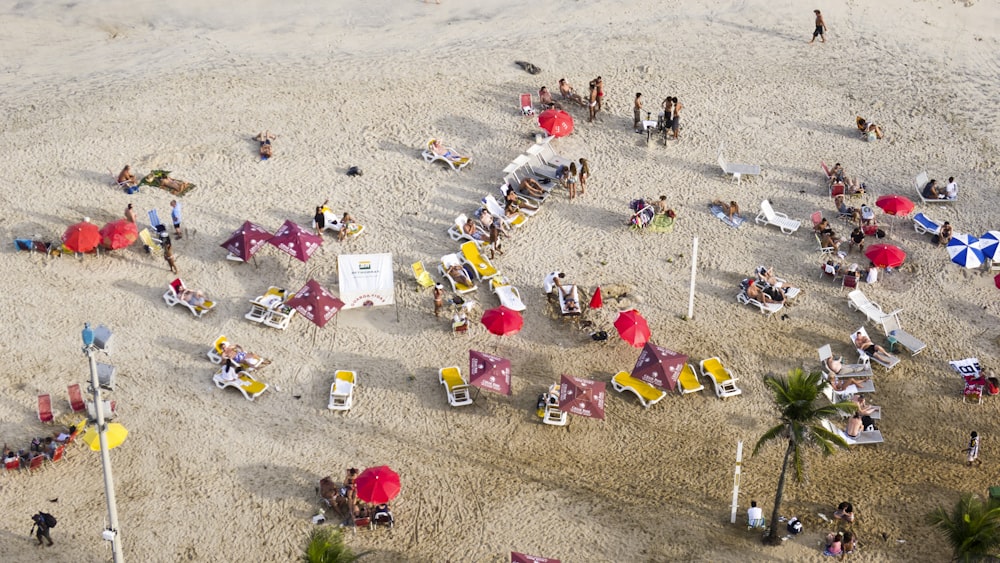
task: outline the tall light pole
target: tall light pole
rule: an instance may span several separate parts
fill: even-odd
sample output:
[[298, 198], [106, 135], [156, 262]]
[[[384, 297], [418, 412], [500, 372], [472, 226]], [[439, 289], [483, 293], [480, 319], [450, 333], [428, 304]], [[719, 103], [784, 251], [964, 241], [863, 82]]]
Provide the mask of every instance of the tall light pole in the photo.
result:
[[118, 527], [118, 520], [115, 493], [107, 437], [107, 426], [104, 419], [103, 406], [101, 398], [101, 390], [94, 353], [96, 349], [94, 345], [94, 332], [86, 322], [82, 333], [83, 345], [83, 352], [88, 357], [91, 381], [91, 387], [96, 415], [97, 432], [100, 446], [109, 523], [107, 529], [102, 532], [103, 539], [111, 542], [114, 563], [123, 563], [124, 559]]

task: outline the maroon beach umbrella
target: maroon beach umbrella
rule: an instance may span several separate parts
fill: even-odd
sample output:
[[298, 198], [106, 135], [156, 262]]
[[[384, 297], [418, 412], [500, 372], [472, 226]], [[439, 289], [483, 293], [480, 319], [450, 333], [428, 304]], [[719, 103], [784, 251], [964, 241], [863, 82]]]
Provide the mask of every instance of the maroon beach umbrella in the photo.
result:
[[561, 563], [560, 560], [556, 559], [525, 554], [517, 552], [511, 552], [511, 563]]
[[323, 241], [322, 237], [318, 236], [313, 232], [304, 228], [290, 220], [286, 220], [285, 222], [268, 242], [301, 261], [306, 262], [312, 254], [318, 250]]
[[220, 245], [232, 254], [245, 262], [249, 260], [258, 251], [274, 236], [264, 228], [250, 221], [245, 221], [241, 227], [234, 231], [226, 241]]
[[881, 268], [885, 268], [889, 267], [896, 268], [902, 265], [906, 258], [906, 253], [901, 249], [895, 246], [887, 244], [874, 244], [865, 249], [864, 254], [874, 265]]
[[559, 406], [560, 410], [582, 416], [605, 419], [604, 407], [606, 392], [605, 383], [589, 380], [565, 374], [561, 376]]
[[101, 242], [102, 237], [97, 226], [91, 223], [85, 221], [69, 226], [61, 238], [65, 246], [72, 252], [85, 253], [94, 250]]
[[563, 137], [569, 135], [573, 130], [573, 119], [571, 115], [564, 111], [555, 109], [547, 109], [539, 114], [538, 120], [539, 126], [545, 130], [551, 135], [557, 137]]
[[500, 336], [505, 336], [517, 333], [523, 327], [523, 319], [520, 313], [504, 306], [501, 306], [494, 309], [487, 310], [482, 316], [481, 321], [490, 333]]
[[643, 381], [660, 389], [672, 391], [676, 389], [678, 378], [688, 357], [650, 342], [646, 342], [631, 373], [632, 377]]
[[507, 359], [479, 351], [469, 350], [470, 362], [470, 378], [469, 383], [481, 389], [511, 396], [511, 362]]
[[135, 224], [125, 219], [121, 219], [109, 223], [100, 229], [102, 240], [101, 244], [105, 247], [114, 250], [128, 247], [138, 239], [138, 231]]
[[344, 302], [331, 294], [316, 281], [311, 278], [294, 296], [284, 304], [293, 308], [321, 328], [344, 306]]
[[365, 469], [355, 480], [357, 498], [369, 503], [376, 504], [387, 503], [397, 496], [401, 489], [399, 475], [387, 466], [379, 466]]

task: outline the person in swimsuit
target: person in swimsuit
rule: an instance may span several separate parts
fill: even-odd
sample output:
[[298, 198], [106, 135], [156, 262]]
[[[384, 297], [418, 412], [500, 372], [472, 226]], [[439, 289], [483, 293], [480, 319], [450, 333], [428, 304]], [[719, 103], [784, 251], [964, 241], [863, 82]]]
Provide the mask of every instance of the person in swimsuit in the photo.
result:
[[642, 93], [636, 93], [634, 104], [634, 130], [637, 132], [641, 132], [640, 125], [642, 121], [641, 115], [643, 106], [642, 101]]
[[259, 154], [261, 158], [266, 160], [272, 156], [272, 151], [271, 142], [277, 137], [269, 133], [269, 131], [261, 131], [254, 139], [259, 142]]
[[680, 118], [679, 113], [682, 108], [683, 110], [683, 105], [679, 102], [677, 97], [672, 97], [672, 108], [673, 116], [671, 122], [671, 128], [674, 140], [679, 139]]
[[523, 192], [535, 197], [542, 197], [545, 195], [545, 191], [539, 183], [534, 178], [525, 177], [520, 183], [520, 187]]
[[814, 42], [817, 36], [820, 36], [821, 42], [825, 42], [825, 36], [826, 26], [820, 10], [814, 10], [815, 18], [815, 27], [814, 32], [812, 38], [809, 42], [810, 44]]
[[559, 90], [561, 95], [564, 99], [568, 99], [577, 103], [582, 106], [587, 105], [579, 95], [575, 93], [573, 87], [567, 82], [565, 78], [561, 78], [559, 81]]
[[465, 157], [444, 146], [439, 140], [434, 140], [432, 147], [433, 152], [450, 160], [456, 161], [465, 158]]
[[603, 80], [601, 76], [598, 76], [595, 80], [596, 93], [597, 97], [596, 100], [597, 104], [596, 109], [597, 112], [601, 111], [603, 107], [604, 89]]
[[890, 354], [882, 347], [874, 343], [863, 333], [859, 331], [855, 334], [854, 341], [856, 347], [860, 350], [882, 362], [889, 363], [896, 358]]
[[579, 160], [580, 165], [578, 169], [579, 191], [581, 195], [585, 193], [586, 182], [589, 177], [589, 164], [586, 159], [581, 157]]
[[547, 108], [559, 108], [559, 104], [554, 101], [550, 92], [546, 86], [542, 86], [539, 91], [539, 99], [541, 105]]
[[588, 122], [592, 122], [596, 116], [598, 104], [597, 89], [596, 84], [593, 80], [589, 85], [588, 111], [589, 113]]
[[136, 186], [136, 178], [132, 172], [131, 173], [130, 165], [124, 165], [126, 166], [122, 169], [117, 178], [117, 183], [122, 186], [131, 187]]

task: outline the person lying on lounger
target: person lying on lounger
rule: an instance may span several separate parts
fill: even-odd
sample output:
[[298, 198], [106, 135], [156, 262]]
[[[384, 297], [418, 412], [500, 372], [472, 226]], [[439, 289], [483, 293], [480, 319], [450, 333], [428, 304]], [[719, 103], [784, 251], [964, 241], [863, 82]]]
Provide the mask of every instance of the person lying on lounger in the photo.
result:
[[344, 213], [340, 221], [340, 228], [338, 232], [338, 241], [343, 241], [346, 237], [350, 229], [350, 224], [354, 222], [353, 218], [348, 212], [344, 212]]
[[897, 358], [890, 354], [882, 347], [872, 342], [864, 333], [859, 331], [854, 335], [854, 342], [857, 348], [863, 351], [870, 356], [884, 363], [890, 363]]
[[256, 354], [244, 351], [240, 345], [226, 343], [223, 348], [222, 357], [226, 359], [231, 359], [242, 366], [251, 369], [255, 369], [263, 367], [269, 364], [270, 360], [263, 358]]
[[199, 307], [203, 306], [206, 300], [205, 294], [199, 290], [198, 291], [183, 289], [179, 298], [194, 307]]
[[508, 186], [505, 192], [505, 200], [507, 205], [513, 204], [520, 209], [524, 209], [530, 211], [537, 211], [538, 207], [530, 204], [530, 203], [521, 199], [515, 191]]
[[474, 284], [473, 283], [468, 274], [462, 266], [458, 264], [454, 264], [448, 268], [447, 273], [456, 283], [470, 287]]
[[531, 178], [525, 177], [520, 183], [520, 187], [523, 192], [535, 197], [542, 197], [545, 195], [545, 191], [535, 178]]
[[271, 142], [276, 139], [277, 136], [271, 134], [267, 131], [261, 131], [254, 139], [260, 143], [259, 148], [259, 153], [262, 159], [266, 159], [272, 157], [272, 149]]
[[579, 313], [580, 311], [579, 305], [577, 301], [571, 297], [565, 297], [563, 302], [566, 313]]
[[442, 142], [438, 140], [434, 140], [432, 144], [432, 151], [436, 154], [450, 160], [455, 161], [466, 159], [467, 157], [459, 154], [453, 149], [445, 147]]
[[470, 216], [462, 228], [462, 233], [478, 241], [483, 241], [487, 240], [487, 236], [477, 227], [474, 220]]
[[746, 292], [748, 297], [763, 304], [778, 303], [784, 300], [784, 296], [778, 289], [776, 295], [780, 295], [780, 299], [775, 299], [771, 294], [764, 291], [755, 283], [755, 280], [750, 280]]

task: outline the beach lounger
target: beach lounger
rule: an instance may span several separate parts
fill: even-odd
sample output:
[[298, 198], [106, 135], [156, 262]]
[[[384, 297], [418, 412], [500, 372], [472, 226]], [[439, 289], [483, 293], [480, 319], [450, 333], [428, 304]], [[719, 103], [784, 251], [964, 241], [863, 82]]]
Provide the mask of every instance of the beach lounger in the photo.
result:
[[713, 357], [700, 361], [700, 368], [702, 375], [712, 380], [717, 397], [722, 398], [739, 395], [743, 392], [736, 385], [737, 378], [732, 376], [731, 374], [723, 365], [720, 358]]
[[518, 186], [526, 178], [531, 178], [538, 182], [542, 190], [548, 195], [558, 183], [547, 177], [533, 173], [528, 165], [528, 158], [524, 155], [519, 155], [509, 164], [502, 171], [505, 177], [512, 177]]
[[38, 395], [38, 418], [43, 423], [50, 423], [54, 421], [54, 416], [51, 405], [51, 398], [49, 394]]
[[221, 364], [223, 360], [222, 355], [224, 348], [228, 343], [226, 336], [219, 336], [215, 341], [212, 348], [207, 353], [207, 357], [212, 363], [217, 365]]
[[833, 254], [836, 250], [835, 246], [824, 247], [821, 239], [818, 233], [814, 233], [814, 237], [816, 241], [817, 245], [817, 251], [823, 254]]
[[144, 228], [139, 231], [139, 238], [147, 252], [156, 256], [162, 256], [163, 250], [158, 240], [155, 240], [148, 228]]
[[240, 391], [248, 401], [252, 401], [262, 394], [268, 389], [268, 385], [254, 379], [251, 375], [246, 372], [239, 372], [237, 379], [225, 379], [224, 370], [221, 370], [213, 376], [213, 380], [216, 386], [220, 389], [224, 389], [228, 387], [233, 387]]
[[523, 116], [530, 116], [535, 114], [532, 99], [531, 93], [522, 93], [520, 96], [520, 111]]
[[86, 409], [86, 406], [82, 396], [81, 388], [79, 384], [75, 384], [68, 386], [68, 397], [72, 412], [80, 412]]
[[262, 323], [271, 310], [281, 305], [286, 298], [285, 291], [272, 285], [264, 294], [251, 300], [251, 309], [245, 316], [246, 319], [254, 322]]
[[613, 388], [619, 393], [623, 393], [627, 391], [633, 393], [645, 409], [658, 402], [666, 396], [666, 392], [638, 379], [634, 378], [627, 372], [621, 371], [614, 376], [611, 381]]
[[505, 174], [503, 178], [504, 185], [514, 190], [515, 194], [521, 199], [527, 200], [537, 207], [544, 203], [551, 193], [551, 188], [541, 184], [542, 192], [539, 196], [527, 192], [521, 189], [520, 182], [514, 173], [510, 172]]
[[826, 430], [839, 436], [849, 445], [861, 445], [878, 444], [884, 442], [883, 436], [879, 430], [864, 431], [860, 432], [858, 436], [853, 438], [849, 436], [842, 430], [826, 419], [823, 419], [821, 423]]
[[438, 271], [443, 277], [449, 281], [454, 292], [458, 294], [462, 294], [471, 293], [479, 288], [473, 281], [473, 285], [469, 286], [459, 282], [452, 278], [446, 271], [454, 265], [462, 266], [470, 280], [476, 280], [477, 274], [471, 265], [464, 264], [458, 254], [453, 253], [441, 257], [441, 262], [438, 266]]
[[525, 224], [527, 220], [527, 216], [520, 212], [512, 217], [508, 216], [504, 208], [499, 203], [492, 194], [487, 194], [481, 201], [491, 215], [501, 221], [509, 227], [519, 227]]
[[453, 366], [439, 369], [439, 381], [446, 389], [449, 404], [453, 407], [469, 405], [473, 403], [470, 392], [470, 386], [458, 367]]
[[151, 234], [154, 241], [160, 244], [169, 236], [168, 233], [167, 228], [161, 221], [158, 216], [158, 212], [156, 209], [152, 209], [147, 212], [147, 214], [152, 230]]
[[163, 298], [167, 305], [172, 307], [178, 304], [182, 304], [195, 316], [199, 318], [214, 308], [215, 303], [206, 299], [203, 304], [199, 306], [192, 305], [180, 297], [187, 288], [183, 281], [178, 277], [169, 284], [166, 292], [164, 293]]
[[262, 321], [263, 325], [281, 330], [285, 330], [296, 313], [296, 309], [287, 306], [282, 303], [277, 305], [271, 309]]
[[836, 360], [841, 362], [841, 370], [839, 374], [834, 374], [828, 370], [826, 363], [827, 359], [833, 357], [831, 346], [827, 344], [817, 349], [820, 362], [820, 367], [823, 373], [828, 377], [851, 377], [855, 378], [872, 377], [873, 372], [869, 363], [845, 364], [842, 357]]
[[752, 298], [747, 295], [746, 291], [741, 291], [737, 296], [738, 302], [745, 305], [752, 305], [758, 307], [761, 313], [769, 317], [783, 308], [784, 304], [783, 302], [769, 303], [764, 303]]
[[475, 273], [476, 278], [480, 280], [488, 280], [499, 274], [498, 270], [494, 267], [487, 257], [481, 253], [482, 246], [476, 241], [469, 241], [462, 244], [460, 248], [462, 261], [472, 267]]
[[786, 214], [775, 212], [769, 201], [765, 199], [760, 203], [761, 211], [754, 220], [759, 224], [770, 225], [777, 226], [784, 234], [791, 234], [798, 230], [801, 224], [800, 221], [790, 219]]
[[690, 363], [685, 363], [678, 378], [678, 390], [682, 395], [701, 391], [705, 388], [701, 383], [693, 367]]
[[28, 469], [29, 471], [33, 471], [41, 468], [45, 460], [47, 459], [45, 455], [39, 453], [36, 457], [32, 458], [29, 464]]
[[[851, 401], [851, 397], [841, 398], [836, 395], [836, 392], [831, 385], [823, 385], [823, 394], [831, 404], [836, 404], [839, 402]], [[881, 420], [881, 407], [874, 405], [867, 405], [874, 410], [868, 416], [875, 420]], [[852, 411], [838, 411], [846, 418], [852, 416], [855, 411], [851, 410]]]
[[490, 280], [491, 291], [496, 295], [502, 305], [514, 311], [524, 311], [526, 307], [522, 300], [518, 289], [510, 284], [506, 279], [501, 276], [497, 276]]
[[[582, 307], [580, 303], [578, 289], [575, 285], [563, 286], [569, 288], [568, 295], [557, 288], [556, 292], [558, 295], [561, 315], [565, 318], [572, 317], [579, 317], [582, 313]], [[572, 300], [575, 305], [574, 307], [567, 300]]]
[[915, 231], [919, 234], [929, 234], [936, 235], [940, 234], [942, 226], [941, 224], [922, 213], [918, 213], [913, 217]]
[[[116, 401], [106, 400], [101, 401], [101, 413], [105, 421], [112, 420], [115, 416], [117, 412], [117, 405]], [[89, 420], [96, 420], [97, 416], [97, 410], [93, 401], [87, 400], [85, 403], [85, 407]]]
[[[914, 183], [918, 197], [924, 203], [953, 203], [957, 200], [953, 198], [951, 199], [947, 198], [929, 199], [924, 197], [924, 188], [930, 181], [929, 177], [926, 171], [924, 171], [917, 175], [914, 181]], [[941, 190], [943, 190], [945, 186], [941, 186]]]
[[528, 156], [535, 156], [548, 166], [555, 168], [562, 166], [568, 166], [574, 161], [557, 153], [550, 143], [556, 137], [548, 136], [547, 137], [527, 150]]
[[718, 151], [718, 162], [724, 174], [732, 176], [732, 180], [741, 185], [742, 176], [757, 176], [761, 175], [761, 167], [758, 165], [740, 164], [730, 163], [724, 158], [723, 145], [721, 142]]
[[[856, 348], [859, 355], [859, 362], [865, 363], [873, 361], [886, 368], [887, 372], [900, 363], [900, 358], [894, 355], [890, 354], [891, 360], [887, 361], [883, 361], [875, 356], [871, 356], [861, 349]], [[854, 344], [854, 336], [859, 332], [868, 338], [868, 334], [864, 327], [861, 327], [849, 335], [849, 339], [852, 344]]]
[[887, 314], [882, 317], [880, 322], [884, 332], [890, 341], [894, 340], [908, 350], [914, 356], [920, 353], [926, 348], [926, 344], [904, 330], [903, 330], [899, 316], [900, 310], [896, 310]]
[[[517, 203], [520, 208], [520, 213], [526, 217], [530, 217], [537, 213], [539, 209], [529, 209], [525, 207], [526, 204], [532, 207], [538, 207], [539, 201], [520, 196], [515, 192], [517, 196]], [[504, 200], [506, 200], [508, 193], [511, 189], [505, 181], [498, 186], [500, 192]]]
[[542, 420], [543, 424], [558, 426], [566, 426], [568, 422], [568, 413], [561, 410], [559, 407], [560, 384], [552, 384], [549, 388], [547, 393], [543, 395], [545, 403], [544, 403]]
[[426, 270], [421, 260], [412, 264], [411, 266], [415, 279], [420, 287], [424, 289], [432, 287], [436, 285], [436, 283], [429, 273]]
[[458, 156], [462, 153], [456, 149], [451, 147], [445, 147], [446, 152], [442, 155], [438, 154], [432, 149], [436, 139], [430, 139], [423, 150], [422, 155], [425, 161], [429, 163], [440, 161], [448, 165], [452, 170], [457, 171], [468, 165], [471, 161], [471, 157], [462, 156]]
[[543, 160], [540, 154], [543, 149], [542, 145], [536, 144], [529, 148], [525, 156], [527, 157], [527, 164], [533, 174], [554, 180], [560, 180], [560, 174], [563, 170], [565, 165], [554, 166], [547, 163]]
[[451, 239], [455, 241], [463, 241], [488, 240], [489, 233], [482, 228], [482, 226], [474, 222], [476, 227], [476, 232], [479, 238], [464, 232], [463, 228], [468, 220], [467, 214], [461, 214], [456, 217], [454, 224], [448, 228], [448, 234]]
[[353, 404], [353, 391], [358, 382], [358, 375], [356, 371], [336, 370], [334, 382], [331, 385], [329, 398], [328, 409], [333, 410], [349, 410]]
[[881, 323], [886, 314], [877, 303], [870, 301], [861, 290], [856, 289], [848, 293], [849, 307], [866, 315], [868, 321], [874, 323]]

